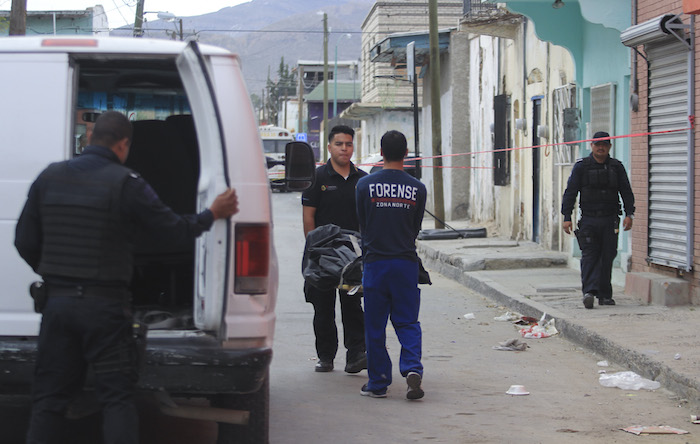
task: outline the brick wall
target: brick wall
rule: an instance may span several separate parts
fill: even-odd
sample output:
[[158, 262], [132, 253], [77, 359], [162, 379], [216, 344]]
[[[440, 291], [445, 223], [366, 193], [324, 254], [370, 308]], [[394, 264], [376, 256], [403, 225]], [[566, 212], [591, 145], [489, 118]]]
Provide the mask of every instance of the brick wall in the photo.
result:
[[[631, 181], [636, 200], [636, 214], [632, 234], [632, 261], [631, 272], [651, 272], [675, 277], [679, 272], [673, 268], [647, 264], [648, 248], [648, 142], [646, 137], [634, 137], [631, 142]], [[648, 132], [647, 97], [647, 87], [648, 77], [646, 61], [636, 54], [638, 67], [637, 71], [639, 87], [639, 112], [631, 112], [631, 133]], [[637, 23], [641, 23], [664, 14], [677, 14], [682, 12], [682, 0], [638, 0]], [[696, 141], [695, 158], [695, 192], [694, 237], [693, 268], [697, 270], [700, 265], [700, 207], [700, 150], [697, 146], [700, 136], [696, 127], [695, 134]], [[700, 97], [700, 52], [696, 43], [695, 56], [695, 65], [696, 79], [695, 84], [696, 112]], [[690, 281], [694, 292], [700, 291], [700, 272], [685, 273], [684, 278]], [[696, 17], [696, 35], [700, 35], [700, 17]], [[689, 23], [689, 15], [682, 15], [683, 21]]]

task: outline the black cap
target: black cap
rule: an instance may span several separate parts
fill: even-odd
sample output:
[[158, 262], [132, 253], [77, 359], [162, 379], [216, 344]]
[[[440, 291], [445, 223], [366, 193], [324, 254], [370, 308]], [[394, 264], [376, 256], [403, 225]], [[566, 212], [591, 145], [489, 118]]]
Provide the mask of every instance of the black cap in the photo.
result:
[[[609, 138], [610, 136], [607, 132], [601, 131], [599, 131], [594, 134], [593, 139]], [[609, 139], [607, 140], [595, 140], [594, 139], [593, 144], [604, 144], [611, 145], [611, 141]]]

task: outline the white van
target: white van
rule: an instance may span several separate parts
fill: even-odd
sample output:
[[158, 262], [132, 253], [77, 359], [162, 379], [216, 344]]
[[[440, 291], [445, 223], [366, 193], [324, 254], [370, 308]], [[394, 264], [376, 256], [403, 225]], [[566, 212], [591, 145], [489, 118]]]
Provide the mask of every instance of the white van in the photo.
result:
[[[107, 109], [124, 112], [133, 123], [134, 135], [127, 165], [140, 173], [151, 184], [164, 202], [180, 213], [194, 213], [207, 208], [219, 193], [228, 187], [236, 188], [240, 211], [229, 221], [217, 221], [210, 231], [189, 245], [144, 237], [135, 242], [135, 267], [132, 285], [133, 303], [137, 319], [150, 326], [140, 388], [165, 395], [210, 398], [212, 407], [193, 412], [185, 408], [170, 408], [182, 415], [209, 418], [219, 422], [219, 443], [268, 441], [268, 371], [272, 353], [278, 273], [273, 238], [270, 189], [259, 133], [237, 56], [216, 47], [157, 39], [57, 37], [0, 37], [0, 87], [3, 160], [0, 164], [0, 239], [4, 245], [0, 275], [0, 393], [29, 392], [40, 316], [34, 312], [28, 289], [31, 282], [39, 280], [13, 248], [14, 230], [31, 182], [50, 163], [79, 155], [96, 116]], [[305, 189], [313, 178], [313, 153], [308, 145], [296, 142], [287, 147], [287, 182], [292, 189]]]

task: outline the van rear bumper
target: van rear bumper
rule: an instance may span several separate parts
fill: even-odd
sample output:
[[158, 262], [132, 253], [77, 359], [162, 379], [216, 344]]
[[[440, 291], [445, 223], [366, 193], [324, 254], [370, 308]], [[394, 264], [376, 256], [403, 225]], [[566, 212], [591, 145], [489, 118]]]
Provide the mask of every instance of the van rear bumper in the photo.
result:
[[[265, 380], [272, 357], [272, 351], [269, 347], [248, 349], [224, 349], [215, 338], [205, 336], [197, 338], [149, 339], [146, 352], [146, 362], [141, 371], [138, 387], [147, 390], [164, 390], [173, 395], [243, 394], [257, 391]], [[36, 356], [36, 338], [26, 338], [6, 337], [0, 339], [0, 394], [22, 394], [30, 392]]]

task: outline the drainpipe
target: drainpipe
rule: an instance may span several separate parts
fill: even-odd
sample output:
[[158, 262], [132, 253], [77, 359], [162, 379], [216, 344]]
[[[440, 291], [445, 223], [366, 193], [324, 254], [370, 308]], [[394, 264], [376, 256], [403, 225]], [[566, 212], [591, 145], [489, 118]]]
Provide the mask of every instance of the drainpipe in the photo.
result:
[[[637, 68], [638, 70], [638, 63], [637, 56], [635, 48], [630, 49], [632, 56], [632, 86], [633, 94], [631, 98], [631, 106], [634, 113], [638, 111], [639, 98], [638, 93], [639, 92], [638, 75]], [[637, 8], [637, 0], [633, 0], [633, 10], [632, 25], [637, 25], [637, 17], [638, 13]]]
[[[694, 135], [694, 125], [692, 125], [688, 132], [687, 142], [688, 144], [688, 152], [687, 159], [689, 167], [687, 173], [687, 182], [688, 186], [687, 201], [687, 207], [689, 216], [687, 219], [687, 229], [686, 248], [687, 254], [686, 271], [690, 271], [693, 263], [694, 233], [694, 217], [690, 216], [694, 214], [694, 176], [695, 172]], [[688, 106], [688, 114], [689, 118], [694, 118], [695, 114], [695, 19], [695, 15], [690, 14], [690, 45], [687, 62], [688, 66], [687, 92]]]

